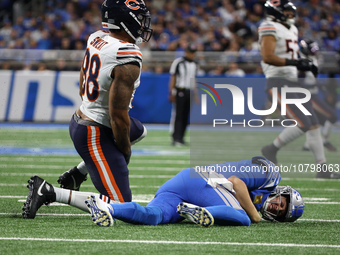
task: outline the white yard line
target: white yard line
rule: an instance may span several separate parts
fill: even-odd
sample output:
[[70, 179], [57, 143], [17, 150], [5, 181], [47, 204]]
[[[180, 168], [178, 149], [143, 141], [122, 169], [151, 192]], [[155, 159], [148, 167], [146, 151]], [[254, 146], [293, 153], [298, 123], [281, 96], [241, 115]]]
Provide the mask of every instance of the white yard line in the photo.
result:
[[214, 242], [180, 241], [176, 241], [154, 240], [122, 240], [116, 239], [118, 240], [112, 239], [72, 239], [50, 238], [30, 238], [8, 237], [0, 237], [0, 240], [4, 240], [27, 241], [37, 241], [60, 242], [81, 242], [104, 243], [125, 243], [132, 244], [130, 243], [149, 244], [169, 244], [200, 245], [224, 245], [247, 246], [270, 246], [295, 247], [318, 248], [340, 248], [340, 245], [315, 244], [306, 244], [284, 243], [259, 243], [261, 242], [253, 243], [229, 242]]
[[[77, 214], [71, 214], [65, 213], [61, 214], [55, 213], [38, 213], [35, 215], [39, 216], [43, 216], [58, 217], [90, 217], [90, 215], [88, 214], [83, 213]], [[298, 220], [300, 223], [300, 221], [315, 222], [325, 222], [340, 223], [340, 219], [305, 219], [303, 218]], [[16, 216], [17, 215], [22, 214], [20, 213], [0, 213], [0, 215]]]

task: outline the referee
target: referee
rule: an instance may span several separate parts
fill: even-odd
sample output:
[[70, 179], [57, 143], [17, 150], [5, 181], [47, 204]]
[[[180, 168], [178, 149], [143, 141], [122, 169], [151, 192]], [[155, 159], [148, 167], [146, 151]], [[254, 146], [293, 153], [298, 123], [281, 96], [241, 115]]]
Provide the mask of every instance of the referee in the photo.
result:
[[185, 51], [185, 56], [175, 59], [172, 64], [170, 70], [171, 78], [170, 76], [169, 89], [170, 94], [169, 96], [169, 100], [173, 105], [170, 124], [170, 131], [172, 134], [172, 145], [177, 146], [181, 146], [185, 145], [184, 139], [184, 135], [188, 124], [188, 120], [190, 109], [190, 98], [191, 92], [193, 92], [197, 103], [198, 101], [195, 78], [198, 68], [197, 64], [194, 60], [197, 49], [195, 45], [191, 43], [188, 46]]

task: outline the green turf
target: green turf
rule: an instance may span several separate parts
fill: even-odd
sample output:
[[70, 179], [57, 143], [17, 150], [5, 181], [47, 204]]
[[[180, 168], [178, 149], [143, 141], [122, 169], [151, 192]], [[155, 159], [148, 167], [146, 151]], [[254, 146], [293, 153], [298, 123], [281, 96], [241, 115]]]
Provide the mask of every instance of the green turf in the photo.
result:
[[[340, 195], [340, 181], [332, 180], [315, 180], [312, 173], [284, 175], [281, 184], [296, 187], [305, 198], [306, 208], [302, 219], [294, 223], [273, 224], [265, 221], [246, 227], [223, 227], [215, 226], [205, 229], [188, 222], [178, 224], [158, 226], [148, 226], [132, 225], [119, 221], [113, 228], [101, 228], [94, 225], [87, 214], [75, 208], [67, 206], [43, 206], [34, 220], [22, 220], [21, 209], [28, 191], [26, 187], [27, 181], [31, 175], [38, 174], [54, 185], [60, 173], [79, 163], [79, 156], [0, 155], [0, 234], [1, 254], [171, 254], [292, 254], [340, 254]], [[134, 150], [155, 151], [160, 155], [132, 155], [130, 166], [130, 182], [134, 200], [150, 198], [161, 184], [181, 170], [190, 165], [190, 151], [188, 147], [180, 148], [170, 146], [169, 132], [150, 130], [146, 139], [133, 147]], [[0, 146], [46, 148], [60, 148], [73, 149], [67, 130], [39, 129], [0, 129]], [[260, 153], [260, 148], [271, 141], [278, 133], [246, 132], [224, 132], [223, 137], [228, 140], [229, 146], [224, 149], [228, 160], [247, 159]], [[283, 148], [279, 155], [279, 161], [284, 165], [306, 163], [313, 163], [312, 152], [304, 152], [300, 149], [304, 141], [302, 138]], [[329, 164], [340, 164], [339, 152], [333, 153], [326, 151]], [[82, 187], [82, 191], [96, 191], [89, 179]], [[332, 142], [340, 149], [340, 133], [333, 133]]]

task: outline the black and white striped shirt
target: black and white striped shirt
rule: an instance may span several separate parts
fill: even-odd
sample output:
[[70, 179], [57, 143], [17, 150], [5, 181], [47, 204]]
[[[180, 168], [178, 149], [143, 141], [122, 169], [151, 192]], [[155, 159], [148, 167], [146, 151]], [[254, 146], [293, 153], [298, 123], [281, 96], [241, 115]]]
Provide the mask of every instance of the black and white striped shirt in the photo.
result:
[[198, 67], [196, 62], [188, 59], [184, 57], [180, 57], [180, 58], [175, 59], [172, 64], [170, 70], [170, 74], [172, 75], [176, 75], [176, 88], [187, 89], [193, 88], [195, 83], [194, 79], [197, 73], [197, 69]]

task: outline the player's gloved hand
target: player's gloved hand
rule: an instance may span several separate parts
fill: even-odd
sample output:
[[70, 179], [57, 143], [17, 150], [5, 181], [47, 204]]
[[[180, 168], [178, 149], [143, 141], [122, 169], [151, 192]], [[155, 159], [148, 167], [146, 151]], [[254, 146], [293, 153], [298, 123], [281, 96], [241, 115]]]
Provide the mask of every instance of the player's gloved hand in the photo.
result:
[[297, 59], [299, 60], [286, 59], [286, 65], [296, 66], [299, 71], [310, 71], [312, 70], [312, 66], [314, 66], [311, 60], [307, 59]]
[[303, 71], [311, 71], [312, 69], [313, 64], [311, 60], [307, 59], [298, 59], [297, 61], [297, 65], [296, 65], [298, 70]]
[[311, 70], [312, 74], [313, 72], [314, 77], [317, 77], [318, 73], [318, 67], [317, 66], [313, 64]]

